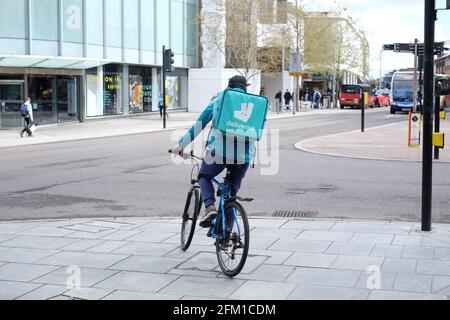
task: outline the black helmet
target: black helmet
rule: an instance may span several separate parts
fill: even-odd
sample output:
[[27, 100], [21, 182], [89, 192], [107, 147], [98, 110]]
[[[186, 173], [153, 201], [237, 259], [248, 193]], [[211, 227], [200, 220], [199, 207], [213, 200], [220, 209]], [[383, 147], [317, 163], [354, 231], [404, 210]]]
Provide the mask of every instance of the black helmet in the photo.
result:
[[238, 87], [244, 89], [245, 91], [247, 87], [251, 85], [249, 83], [248, 85], [246, 78], [242, 76], [238, 75], [229, 79], [229, 84], [227, 85], [231, 88], [234, 88]]

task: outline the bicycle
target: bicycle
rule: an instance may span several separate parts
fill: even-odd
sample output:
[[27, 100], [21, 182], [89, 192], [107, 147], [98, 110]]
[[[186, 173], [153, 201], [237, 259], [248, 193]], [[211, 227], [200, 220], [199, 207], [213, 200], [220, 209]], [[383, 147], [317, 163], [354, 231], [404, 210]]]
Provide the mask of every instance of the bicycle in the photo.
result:
[[[250, 202], [254, 200], [250, 198], [232, 197], [231, 187], [228, 181], [231, 167], [227, 167], [227, 173], [222, 183], [216, 178], [212, 180], [218, 189], [217, 194], [220, 198], [220, 202], [217, 217], [213, 220], [207, 236], [215, 240], [216, 253], [219, 265], [223, 273], [230, 278], [237, 276], [242, 270], [246, 262], [249, 250], [250, 235], [250, 231], [248, 218], [244, 208], [238, 201], [243, 202]], [[191, 172], [191, 188], [188, 194], [182, 217], [181, 240], [181, 249], [187, 252], [192, 242], [196, 225], [202, 205], [199, 182], [199, 172], [200, 164], [203, 159], [196, 157], [192, 151], [190, 155], [184, 155], [183, 158], [193, 160], [195, 164]], [[170, 149], [168, 153], [172, 153]]]

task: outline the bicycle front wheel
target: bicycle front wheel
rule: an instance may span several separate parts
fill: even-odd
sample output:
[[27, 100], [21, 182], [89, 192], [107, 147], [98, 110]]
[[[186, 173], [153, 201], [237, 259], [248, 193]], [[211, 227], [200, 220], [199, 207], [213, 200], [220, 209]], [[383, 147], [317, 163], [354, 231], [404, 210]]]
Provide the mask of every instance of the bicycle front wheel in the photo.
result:
[[198, 217], [200, 209], [200, 197], [199, 192], [197, 188], [193, 188], [188, 194], [185, 207], [182, 218], [181, 239], [181, 248], [183, 251], [187, 251], [191, 244], [195, 231], [196, 224]]
[[[226, 238], [216, 241], [216, 252], [220, 268], [225, 275], [232, 278], [238, 275], [242, 270], [246, 262], [249, 250], [250, 234], [249, 224], [247, 215], [243, 207], [237, 202], [233, 201], [227, 203], [225, 207], [225, 215], [226, 221], [225, 225], [226, 229], [224, 233]], [[222, 216], [219, 212], [217, 224], [222, 228]]]

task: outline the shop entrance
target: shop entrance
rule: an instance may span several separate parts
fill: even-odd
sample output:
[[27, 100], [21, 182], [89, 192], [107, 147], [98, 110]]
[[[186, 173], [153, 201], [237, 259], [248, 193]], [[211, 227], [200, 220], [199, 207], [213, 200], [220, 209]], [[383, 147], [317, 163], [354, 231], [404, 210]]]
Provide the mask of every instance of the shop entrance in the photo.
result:
[[0, 129], [9, 128], [16, 128], [22, 126], [22, 119], [20, 113], [20, 109], [23, 102], [23, 93], [24, 81], [16, 80], [0, 80]]
[[35, 122], [41, 125], [79, 121], [79, 79], [75, 76], [46, 76], [30, 75], [28, 79], [28, 90], [33, 106]]

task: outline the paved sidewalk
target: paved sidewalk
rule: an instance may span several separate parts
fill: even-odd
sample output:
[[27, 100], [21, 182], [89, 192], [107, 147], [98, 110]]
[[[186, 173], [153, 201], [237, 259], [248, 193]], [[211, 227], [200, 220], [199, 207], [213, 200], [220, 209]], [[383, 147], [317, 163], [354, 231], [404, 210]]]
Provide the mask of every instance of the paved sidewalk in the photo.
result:
[[[419, 300], [423, 299], [446, 300], [450, 297], [450, 225], [436, 225], [433, 233], [421, 233], [417, 223], [369, 221], [323, 220], [304, 220], [251, 218], [251, 247], [249, 259], [242, 274], [234, 279], [228, 279], [220, 273], [211, 239], [206, 238], [204, 230], [199, 230], [189, 251], [184, 253], [179, 248], [180, 219], [131, 218], [113, 219], [95, 219], [17, 222], [0, 223], [0, 299], [40, 300], [49, 299], [177, 300], [230, 299], [271, 300], [336, 299], [375, 300], [396, 299]], [[74, 285], [80, 288], [71, 289]]]
[[[127, 135], [150, 133], [163, 131], [162, 126], [162, 120], [158, 114], [145, 115], [117, 118], [109, 118], [90, 120], [84, 123], [73, 123], [38, 127], [34, 138], [28, 139], [23, 139], [19, 137], [19, 130], [0, 130], [0, 148], [32, 145], [59, 142], [102, 138]], [[173, 130], [190, 127], [200, 114], [194, 113], [179, 112], [181, 113], [169, 113], [169, 118], [167, 122], [167, 130]], [[325, 113], [339, 113], [338, 109], [320, 110], [303, 109], [295, 115], [286, 111], [282, 114], [270, 113], [268, 119], [270, 120], [304, 116]]]
[[[339, 134], [329, 136], [325, 136], [297, 143], [296, 147], [301, 150], [309, 152], [334, 156], [388, 160], [413, 161], [422, 161], [423, 148], [408, 148], [408, 121], [401, 122], [380, 127], [367, 129], [363, 134], [360, 130]], [[441, 132], [444, 132], [447, 139], [446, 144], [449, 144], [448, 137], [450, 137], [450, 117], [445, 120], [441, 121]], [[437, 162], [445, 162], [450, 163], [450, 150], [448, 147], [440, 151], [440, 160]]]

